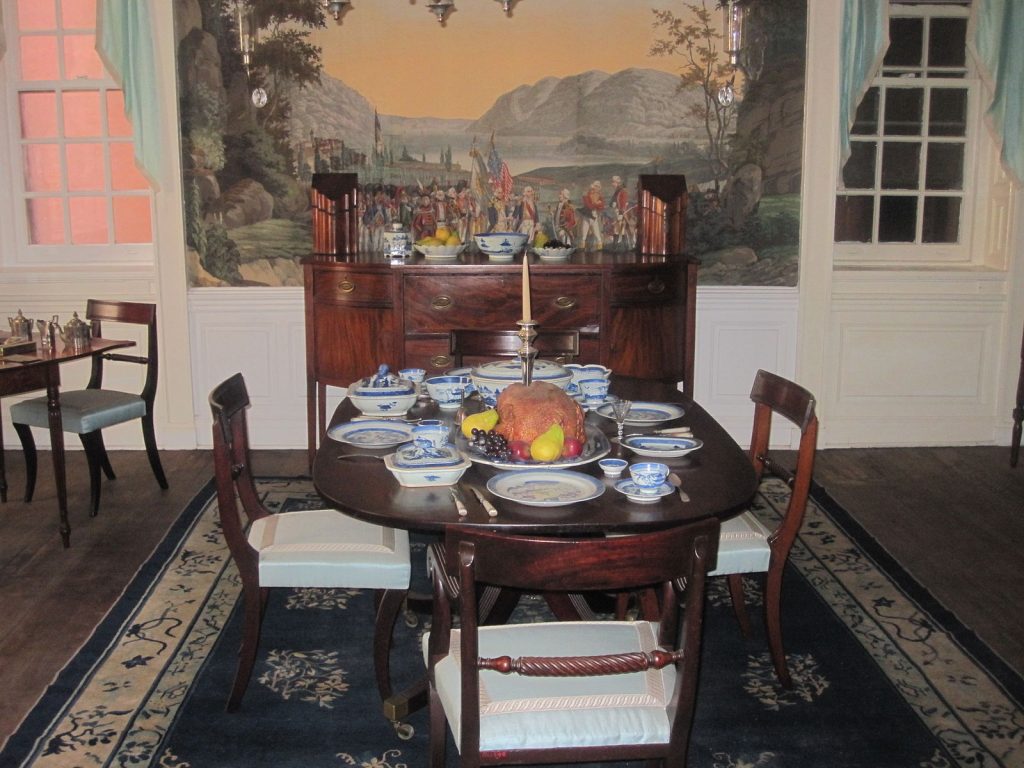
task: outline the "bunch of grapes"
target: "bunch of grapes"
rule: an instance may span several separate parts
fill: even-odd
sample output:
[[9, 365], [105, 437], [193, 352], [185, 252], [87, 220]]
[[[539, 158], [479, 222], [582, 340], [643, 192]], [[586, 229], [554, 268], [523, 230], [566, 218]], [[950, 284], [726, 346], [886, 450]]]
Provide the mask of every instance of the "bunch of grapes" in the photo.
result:
[[564, 248], [569, 247], [567, 243], [561, 241], [556, 239], [551, 239], [546, 241], [544, 245], [545, 248]]
[[473, 428], [469, 444], [489, 458], [501, 461], [510, 461], [512, 457], [506, 438], [492, 430], [485, 430], [478, 428]]

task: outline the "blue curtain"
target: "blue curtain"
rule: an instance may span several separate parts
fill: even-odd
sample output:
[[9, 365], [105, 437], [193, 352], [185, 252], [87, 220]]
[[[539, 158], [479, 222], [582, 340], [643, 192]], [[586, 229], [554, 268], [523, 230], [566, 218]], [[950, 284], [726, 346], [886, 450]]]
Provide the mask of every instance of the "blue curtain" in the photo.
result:
[[991, 101], [986, 113], [988, 121], [1002, 142], [1001, 160], [1006, 170], [1015, 178], [1018, 185], [1024, 182], [1024, 56], [1024, 4], [1018, 0], [975, 0], [971, 18], [972, 30], [969, 36], [970, 44]]
[[[108, 69], [123, 89], [126, 113], [133, 127], [135, 155], [138, 164], [155, 188], [160, 177], [161, 161], [161, 145], [160, 136], [162, 119], [157, 91], [157, 78], [154, 50], [154, 31], [147, 0], [100, 0], [98, 7], [97, 34], [97, 50]], [[165, 30], [169, 36], [172, 30]]]
[[889, 42], [889, 0], [844, 0], [840, 69], [840, 115], [839, 126], [840, 168], [850, 156], [850, 133], [858, 106], [880, 66]]

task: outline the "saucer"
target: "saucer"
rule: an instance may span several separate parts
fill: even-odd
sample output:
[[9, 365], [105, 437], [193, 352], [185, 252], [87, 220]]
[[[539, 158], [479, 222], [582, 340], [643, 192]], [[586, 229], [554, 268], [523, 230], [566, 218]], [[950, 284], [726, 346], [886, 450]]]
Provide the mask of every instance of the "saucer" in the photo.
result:
[[614, 483], [614, 489], [626, 495], [631, 502], [644, 504], [657, 502], [661, 497], [672, 494], [675, 490], [674, 486], [668, 483], [664, 483], [653, 493], [647, 493], [641, 492], [639, 488], [633, 480], [629, 479], [624, 479]]

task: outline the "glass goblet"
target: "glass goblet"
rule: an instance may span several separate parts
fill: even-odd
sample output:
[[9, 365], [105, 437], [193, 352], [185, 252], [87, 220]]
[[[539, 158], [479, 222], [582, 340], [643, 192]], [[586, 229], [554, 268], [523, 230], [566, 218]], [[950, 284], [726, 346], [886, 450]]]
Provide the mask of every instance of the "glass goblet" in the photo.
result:
[[618, 397], [612, 397], [611, 400], [612, 413], [617, 426], [617, 439], [621, 442], [623, 438], [624, 426], [632, 406], [632, 401], [630, 400]]

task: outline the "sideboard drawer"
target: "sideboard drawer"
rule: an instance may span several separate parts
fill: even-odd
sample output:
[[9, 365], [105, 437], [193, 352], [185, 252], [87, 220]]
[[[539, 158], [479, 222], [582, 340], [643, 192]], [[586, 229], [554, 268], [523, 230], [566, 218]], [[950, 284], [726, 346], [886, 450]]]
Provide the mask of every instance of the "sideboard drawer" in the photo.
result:
[[672, 303], [677, 297], [676, 279], [672, 270], [656, 269], [629, 273], [617, 272], [612, 275], [610, 303], [618, 305], [657, 302]]
[[353, 304], [387, 306], [392, 305], [391, 288], [391, 275], [385, 272], [367, 272], [351, 269], [333, 269], [329, 270], [313, 270], [314, 280], [313, 291], [316, 303], [335, 304]]
[[[417, 275], [406, 277], [404, 284], [404, 317], [406, 333], [427, 333], [446, 332], [453, 328], [513, 328], [522, 314], [522, 283], [519, 274], [496, 275], [431, 276]], [[531, 303], [533, 316], [543, 328], [596, 328], [600, 322], [600, 276], [567, 275], [558, 277], [535, 277], [531, 284]]]

